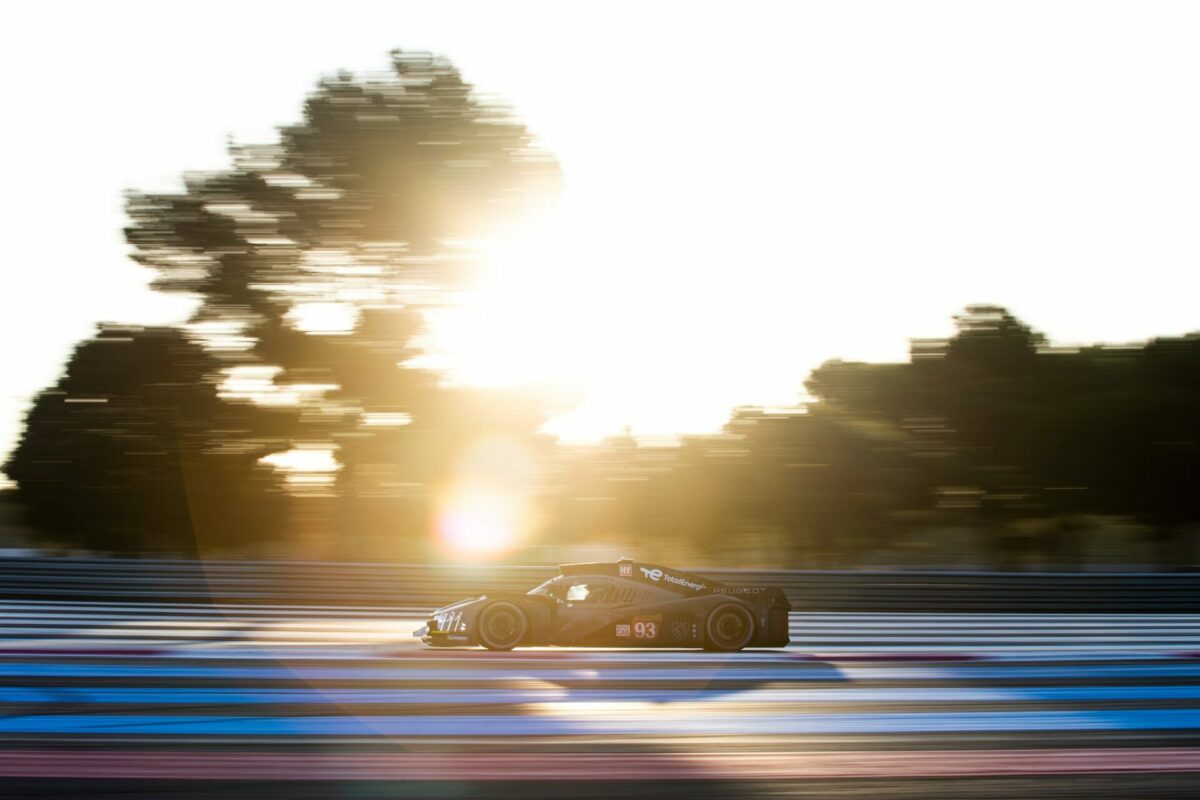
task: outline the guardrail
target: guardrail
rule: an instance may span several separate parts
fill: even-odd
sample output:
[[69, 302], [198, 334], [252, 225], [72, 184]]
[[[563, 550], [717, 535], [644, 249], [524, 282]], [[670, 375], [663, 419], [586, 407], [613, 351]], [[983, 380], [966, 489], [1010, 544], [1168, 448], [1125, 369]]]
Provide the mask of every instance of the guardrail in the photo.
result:
[[[430, 607], [489, 591], [509, 590], [524, 591], [556, 573], [554, 566], [324, 563], [320, 562], [149, 560], [82, 558], [0, 558], [0, 599], [118, 602]], [[796, 610], [929, 613], [964, 612], [1147, 613], [1200, 613], [1200, 573], [1035, 573], [730, 570], [700, 568], [691, 570], [719, 581], [782, 587]]]

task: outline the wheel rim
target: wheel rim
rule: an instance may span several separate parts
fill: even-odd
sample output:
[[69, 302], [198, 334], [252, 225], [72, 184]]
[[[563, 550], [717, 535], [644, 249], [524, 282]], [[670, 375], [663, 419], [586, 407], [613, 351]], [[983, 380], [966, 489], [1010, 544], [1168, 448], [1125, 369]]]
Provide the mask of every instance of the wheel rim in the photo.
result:
[[519, 610], [507, 604], [499, 604], [486, 610], [481, 620], [481, 635], [482, 643], [492, 648], [501, 649], [509, 649], [518, 644], [524, 633], [524, 626]]
[[737, 641], [742, 635], [744, 628], [743, 620], [735, 613], [727, 613], [718, 618], [717, 625], [718, 634], [720, 638], [728, 642]]
[[516, 627], [516, 621], [514, 615], [506, 609], [500, 609], [489, 615], [487, 630], [491, 639], [500, 642], [507, 642], [512, 636]]
[[718, 610], [717, 615], [713, 618], [709, 630], [710, 638], [713, 644], [723, 649], [738, 649], [745, 646], [752, 633], [752, 622], [741, 609], [733, 608]]

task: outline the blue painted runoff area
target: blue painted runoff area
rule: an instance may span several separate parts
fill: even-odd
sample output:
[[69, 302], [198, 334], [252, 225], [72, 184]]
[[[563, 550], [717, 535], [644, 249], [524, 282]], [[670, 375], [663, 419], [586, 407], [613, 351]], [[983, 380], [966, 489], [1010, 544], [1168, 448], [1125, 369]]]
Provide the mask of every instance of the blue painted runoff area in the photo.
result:
[[560, 716], [550, 715], [520, 716], [501, 715], [323, 716], [249, 717], [179, 715], [54, 714], [0, 717], [0, 734], [32, 734], [271, 736], [418, 736], [616, 734], [653, 735], [691, 734], [926, 733], [1044, 731], [1141, 731], [1195, 728], [1200, 725], [1200, 712], [1192, 709], [930, 713], [875, 713], [697, 716], [646, 713]]
[[577, 681], [761, 681], [930, 680], [969, 681], [1013, 678], [1030, 679], [1079, 679], [1083, 680], [1156, 677], [1181, 678], [1200, 678], [1200, 662], [1167, 662], [1112, 664], [1023, 665], [1019, 664], [875, 666], [847, 665], [834, 666], [817, 662], [801, 662], [773, 667], [739, 666], [715, 667], [705, 665], [683, 668], [532, 668], [528, 667], [494, 668], [366, 667], [257, 666], [162, 663], [120, 664], [85, 662], [21, 662], [0, 662], [0, 677], [77, 678], [105, 678], [112, 677], [177, 679], [210, 678], [229, 680], [296, 680], [455, 681], [470, 682], [527, 679]]
[[545, 689], [417, 689], [331, 689], [138, 687], [0, 687], [0, 703], [181, 704], [241, 705], [246, 704], [417, 704], [421, 705], [559, 703], [581, 703], [580, 712], [587, 714], [587, 703], [637, 702], [663, 704], [664, 708], [683, 703], [712, 702], [732, 702], [742, 704], [828, 703], [961, 703], [1100, 702], [1116, 700], [1200, 700], [1200, 685], [1139, 685], [1135, 686], [969, 687], [920, 687], [805, 689], [774, 688], [768, 689], [689, 690], [549, 688]]

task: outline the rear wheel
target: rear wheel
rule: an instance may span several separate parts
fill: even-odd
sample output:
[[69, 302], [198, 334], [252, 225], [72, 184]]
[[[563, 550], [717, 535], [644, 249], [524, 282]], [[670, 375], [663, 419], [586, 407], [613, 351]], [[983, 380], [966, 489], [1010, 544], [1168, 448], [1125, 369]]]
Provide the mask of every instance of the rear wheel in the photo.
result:
[[477, 624], [477, 634], [480, 644], [488, 649], [506, 651], [521, 643], [525, 637], [528, 625], [525, 615], [515, 604], [505, 601], [498, 601], [487, 606], [481, 611]]
[[754, 619], [748, 609], [738, 604], [726, 603], [717, 607], [709, 614], [705, 628], [705, 650], [734, 651], [743, 649], [750, 641], [754, 633]]

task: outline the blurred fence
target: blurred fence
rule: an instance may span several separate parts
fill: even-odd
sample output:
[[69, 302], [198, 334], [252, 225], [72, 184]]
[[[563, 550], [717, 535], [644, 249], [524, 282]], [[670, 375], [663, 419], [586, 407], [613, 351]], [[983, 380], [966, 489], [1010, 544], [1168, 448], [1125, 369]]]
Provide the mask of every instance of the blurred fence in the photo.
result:
[[[245, 604], [430, 607], [490, 590], [526, 590], [557, 572], [552, 566], [361, 564], [304, 562], [141, 560], [50, 558], [0, 558], [0, 599], [169, 603], [211, 602]], [[796, 611], [822, 611], [1123, 613], [1128, 612], [1200, 613], [1200, 573], [1083, 573], [837, 572], [697, 569], [699, 573], [724, 582], [784, 587]]]

